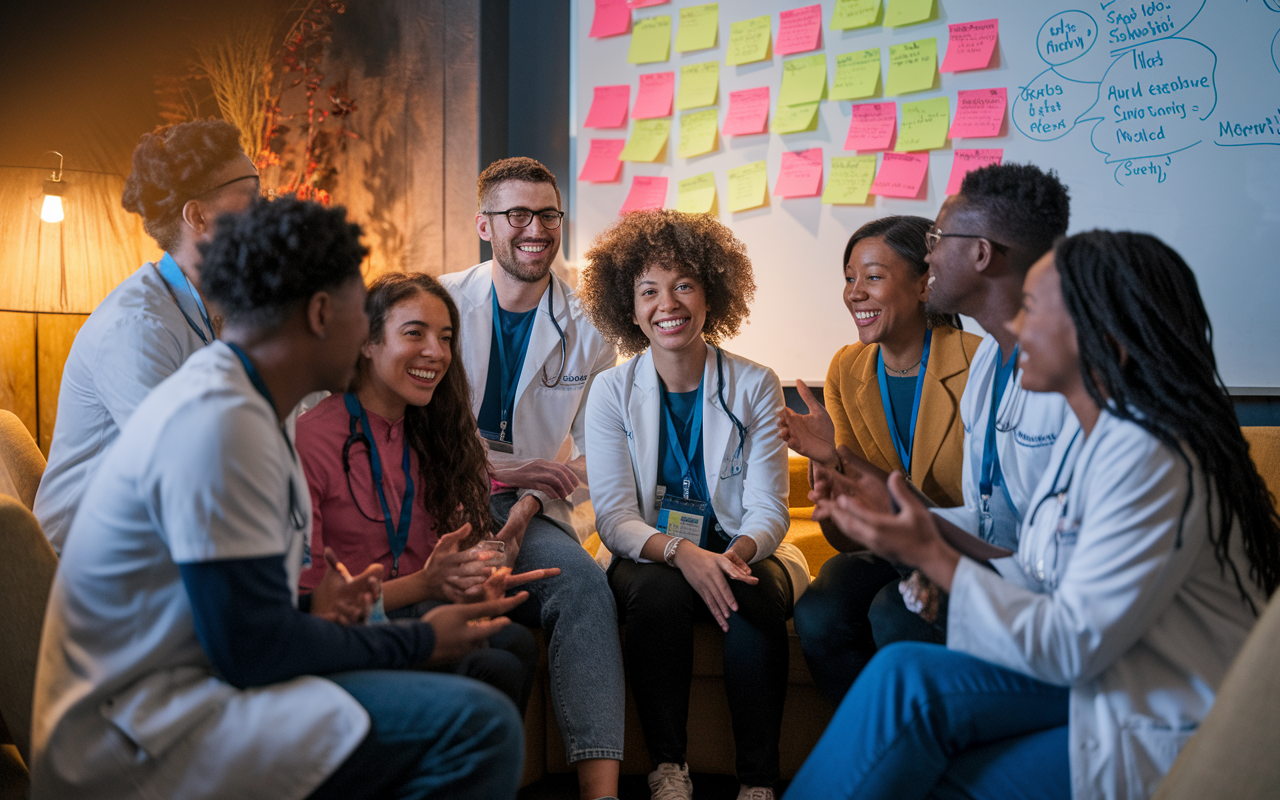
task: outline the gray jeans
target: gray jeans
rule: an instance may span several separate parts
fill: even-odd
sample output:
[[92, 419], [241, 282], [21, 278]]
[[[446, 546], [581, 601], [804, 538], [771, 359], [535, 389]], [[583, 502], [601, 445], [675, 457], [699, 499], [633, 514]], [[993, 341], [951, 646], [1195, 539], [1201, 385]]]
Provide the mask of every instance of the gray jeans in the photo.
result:
[[[524, 585], [531, 597], [509, 615], [516, 623], [543, 629], [548, 643], [551, 700], [570, 764], [585, 759], [623, 759], [624, 720], [624, 677], [615, 602], [605, 573], [575, 539], [549, 519], [539, 514], [530, 521], [515, 566], [515, 572], [554, 567], [560, 567], [560, 575]], [[516, 499], [515, 491], [493, 494], [490, 507], [497, 526], [504, 524]]]

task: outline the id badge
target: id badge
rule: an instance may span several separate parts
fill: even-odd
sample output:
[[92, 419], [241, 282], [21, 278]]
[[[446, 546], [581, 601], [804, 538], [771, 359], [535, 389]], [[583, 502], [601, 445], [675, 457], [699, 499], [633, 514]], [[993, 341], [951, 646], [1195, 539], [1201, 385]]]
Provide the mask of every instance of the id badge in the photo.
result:
[[667, 492], [663, 497], [660, 507], [657, 523], [658, 530], [665, 535], [686, 539], [699, 546], [704, 539], [710, 516], [708, 503], [701, 501], [684, 499]]
[[491, 438], [484, 432], [482, 432], [482, 437], [490, 451], [508, 454], [514, 454], [514, 447], [513, 442], [500, 441], [496, 438]]

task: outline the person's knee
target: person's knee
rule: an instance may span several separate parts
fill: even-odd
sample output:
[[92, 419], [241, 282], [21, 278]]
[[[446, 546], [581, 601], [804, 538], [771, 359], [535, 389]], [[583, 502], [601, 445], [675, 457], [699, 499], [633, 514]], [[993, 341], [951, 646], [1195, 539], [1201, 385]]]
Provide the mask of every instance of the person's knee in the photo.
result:
[[893, 643], [879, 650], [858, 678], [854, 687], [860, 691], [901, 703], [919, 701], [933, 692], [938, 674], [937, 656], [946, 654], [946, 649], [935, 644], [910, 641]]
[[812, 647], [823, 650], [843, 620], [843, 606], [830, 590], [818, 589], [815, 585], [811, 585], [796, 603], [794, 611], [794, 621], [796, 630], [806, 651]]
[[476, 752], [487, 752], [494, 761], [505, 763], [513, 753], [518, 763], [523, 763], [524, 732], [521, 717], [514, 703], [505, 695], [493, 687], [474, 680], [468, 680], [456, 689], [454, 700], [455, 707], [463, 710], [459, 724], [450, 728], [450, 733], [458, 743]]
[[637, 564], [623, 575], [615, 575], [621, 583], [618, 597], [625, 619], [628, 623], [647, 618], [662, 619], [678, 615], [685, 616], [691, 613], [695, 601], [702, 602], [679, 570], [656, 564]]

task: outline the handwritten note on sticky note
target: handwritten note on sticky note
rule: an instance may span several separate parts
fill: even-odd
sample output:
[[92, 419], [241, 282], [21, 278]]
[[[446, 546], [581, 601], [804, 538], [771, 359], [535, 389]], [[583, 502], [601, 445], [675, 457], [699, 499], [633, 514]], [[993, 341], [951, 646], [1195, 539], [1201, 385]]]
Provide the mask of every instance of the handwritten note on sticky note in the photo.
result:
[[895, 102], [865, 104], [853, 105], [850, 126], [844, 146], [844, 150], [871, 151], [888, 149], [892, 142], [897, 120], [897, 110]]
[[970, 171], [993, 164], [1000, 164], [1002, 160], [1003, 149], [975, 149], [971, 150], [959, 149], [954, 151], [953, 165], [946, 191], [946, 195], [953, 195], [958, 193], [964, 178]]
[[927, 171], [929, 157], [927, 153], [907, 153], [885, 152], [880, 169], [872, 186], [871, 193], [879, 196], [913, 198], [917, 197], [923, 184]]
[[682, 110], [716, 104], [719, 76], [719, 61], [713, 61], [682, 66], [679, 91], [676, 100], [676, 108]]
[[647, 119], [671, 116], [675, 82], [674, 72], [663, 72], [639, 75], [639, 88], [632, 116], [636, 119]]
[[726, 135], [745, 135], [765, 133], [769, 107], [769, 86], [733, 92], [729, 93], [729, 109], [725, 119], [722, 132]]
[[821, 4], [808, 6], [780, 12], [780, 24], [777, 45], [777, 54], [784, 55], [809, 51], [819, 48], [821, 39]]
[[579, 181], [600, 182], [612, 182], [618, 179], [621, 168], [621, 162], [618, 157], [627, 141], [623, 139], [591, 139], [590, 148], [582, 171], [579, 177]]
[[987, 68], [990, 63], [998, 37], [998, 18], [981, 21], [949, 25], [949, 38], [945, 57], [940, 69], [941, 72], [955, 72]]
[[881, 4], [880, 0], [837, 0], [830, 26], [831, 30], [842, 30], [863, 27], [873, 24], [878, 17]]
[[888, 0], [888, 6], [885, 14], [884, 25], [888, 27], [897, 27], [919, 23], [928, 20], [932, 14], [934, 0]]
[[763, 60], [768, 57], [771, 43], [771, 17], [765, 15], [730, 24], [730, 35], [726, 58], [726, 65], [744, 64]]
[[718, 146], [717, 125], [718, 112], [715, 108], [686, 114], [680, 116], [680, 135], [677, 155], [682, 158], [689, 158], [716, 150]]
[[942, 148], [946, 142], [950, 119], [949, 99], [945, 96], [916, 102], [904, 103], [902, 107], [902, 123], [895, 150], [902, 152], [922, 151]]
[[952, 138], [974, 138], [998, 136], [1004, 120], [1007, 103], [1007, 89], [1002, 88], [974, 90], [962, 90], [958, 92], [957, 112], [948, 134]]
[[819, 102], [813, 102], [787, 106], [779, 104], [774, 116], [772, 128], [774, 132], [783, 134], [814, 131], [817, 127]]
[[822, 204], [849, 204], [858, 205], [865, 204], [876, 172], [876, 155], [862, 155], [864, 156], [831, 157], [830, 170], [822, 197]]
[[889, 67], [886, 83], [885, 94], [889, 96], [925, 90], [932, 88], [936, 71], [936, 39], [930, 38], [890, 46]]
[[671, 0], [627, 0], [628, 6], [632, 8], [639, 8], [659, 5], [668, 3]]
[[731, 213], [759, 207], [766, 202], [767, 186], [767, 163], [762, 160], [728, 170], [728, 205]]
[[837, 56], [837, 70], [830, 94], [831, 100], [850, 100], [867, 98], [874, 94], [880, 73], [880, 48], [872, 48]]
[[718, 2], [680, 9], [679, 29], [676, 36], [675, 48], [677, 52], [684, 52], [715, 47], [718, 29]]
[[649, 162], [656, 161], [668, 140], [671, 122], [669, 118], [636, 120], [633, 124], [632, 134], [620, 156], [621, 160], [628, 161]]
[[617, 128], [625, 124], [630, 95], [630, 85], [617, 85], [615, 86], [598, 86], [594, 88], [592, 105], [583, 127], [594, 128]]
[[636, 176], [626, 199], [619, 213], [624, 214], [634, 211], [650, 209], [656, 209], [664, 207], [668, 184], [668, 177]]
[[716, 187], [713, 173], [709, 172], [679, 181], [678, 188], [677, 210], [686, 213], [710, 213], [716, 198]]
[[816, 102], [823, 97], [826, 86], [826, 56], [821, 54], [787, 60], [783, 66], [783, 74], [778, 103], [785, 105]]
[[775, 194], [780, 197], [807, 197], [819, 195], [822, 178], [823, 157], [822, 148], [812, 148], [801, 152], [783, 151], [780, 170], [775, 185]]
[[624, 0], [595, 0], [595, 11], [589, 37], [607, 37], [626, 33], [630, 27], [631, 15], [630, 9]]
[[628, 59], [628, 63], [639, 64], [665, 61], [669, 58], [671, 18], [668, 14], [637, 20], [633, 27]]

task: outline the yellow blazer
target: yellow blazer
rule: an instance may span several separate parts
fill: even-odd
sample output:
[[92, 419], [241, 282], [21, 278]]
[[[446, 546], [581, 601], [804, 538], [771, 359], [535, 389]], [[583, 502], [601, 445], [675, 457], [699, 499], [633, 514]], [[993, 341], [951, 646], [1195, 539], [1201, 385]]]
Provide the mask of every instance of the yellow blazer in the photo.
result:
[[[982, 339], [978, 336], [943, 326], [934, 329], [911, 454], [911, 481], [928, 497], [943, 508], [962, 505], [963, 438], [964, 432], [960, 414], [960, 402], [967, 380], [970, 363]], [[893, 444], [880, 393], [876, 368], [879, 344], [865, 345], [859, 342], [842, 347], [832, 359], [824, 388], [824, 403], [834, 422], [837, 445], [843, 444], [886, 472], [904, 469]]]

